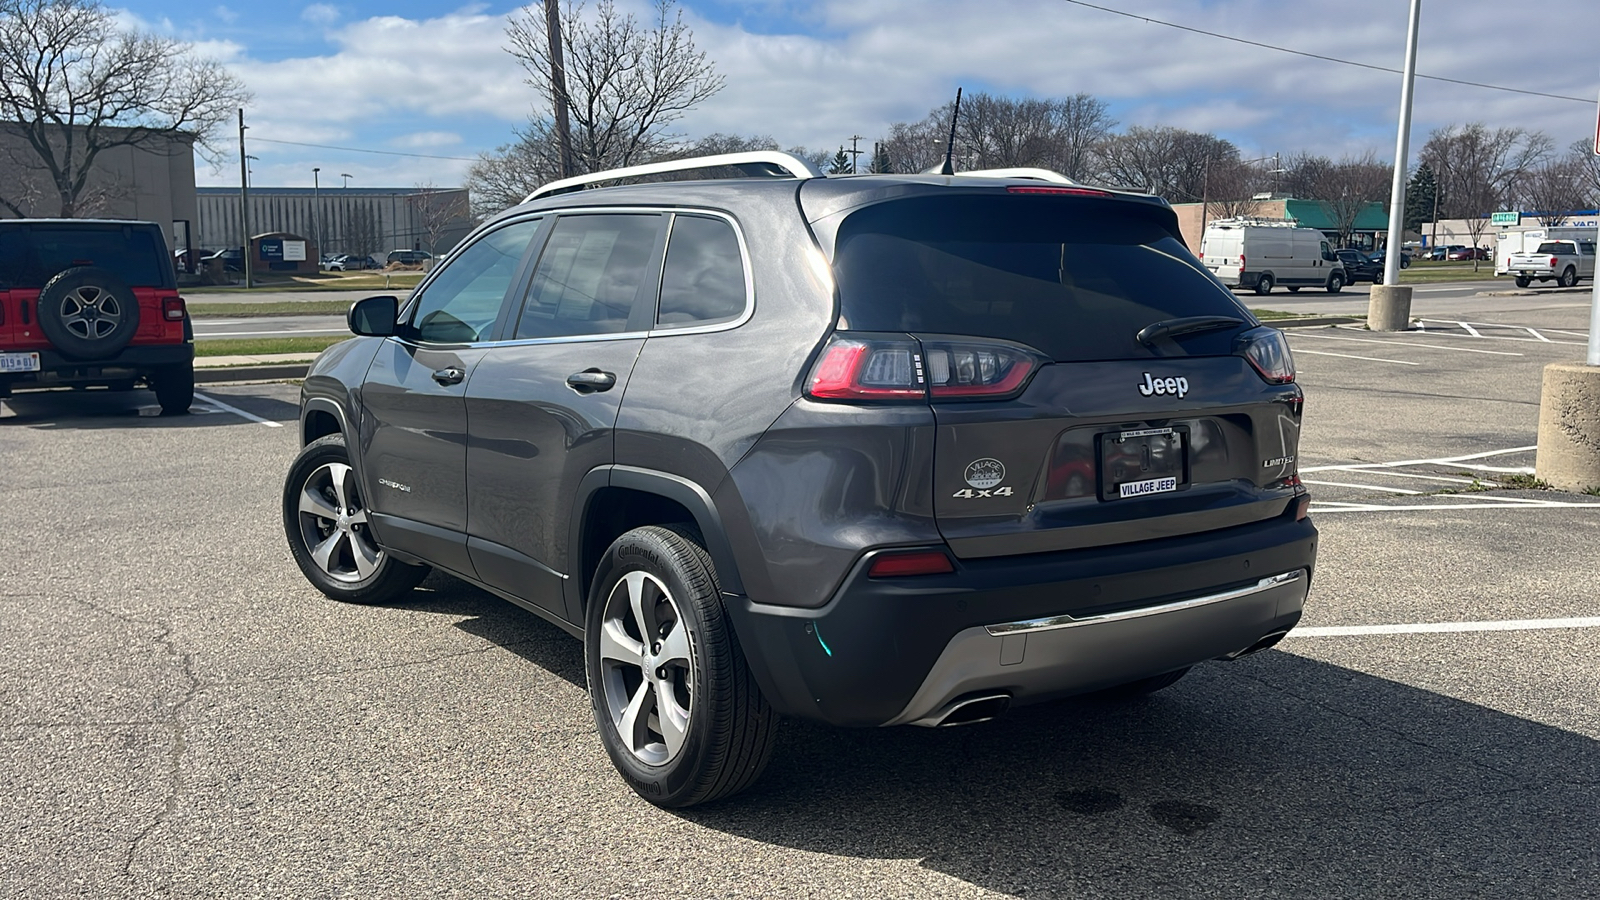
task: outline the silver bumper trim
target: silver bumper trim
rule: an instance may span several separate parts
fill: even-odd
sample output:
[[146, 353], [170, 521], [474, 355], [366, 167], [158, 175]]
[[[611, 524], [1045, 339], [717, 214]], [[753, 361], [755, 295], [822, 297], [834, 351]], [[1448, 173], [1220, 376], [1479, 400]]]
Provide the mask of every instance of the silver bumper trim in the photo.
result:
[[1260, 579], [1255, 585], [1160, 605], [1079, 618], [1064, 615], [984, 626], [986, 630], [992, 636], [1017, 635], [1128, 620], [1169, 613], [1229, 601], [1276, 588], [1301, 580], [1306, 572], [1301, 569]]

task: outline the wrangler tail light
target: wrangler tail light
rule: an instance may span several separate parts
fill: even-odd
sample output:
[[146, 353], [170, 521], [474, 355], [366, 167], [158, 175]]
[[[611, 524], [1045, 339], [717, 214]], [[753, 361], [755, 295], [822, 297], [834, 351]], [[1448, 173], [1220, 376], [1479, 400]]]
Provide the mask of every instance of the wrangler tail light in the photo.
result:
[[868, 577], [899, 577], [934, 574], [947, 574], [954, 571], [953, 564], [944, 552], [936, 550], [919, 550], [917, 551], [892, 551], [880, 554], [873, 561], [868, 571]]
[[1245, 358], [1265, 381], [1271, 384], [1286, 384], [1294, 381], [1295, 373], [1291, 350], [1282, 332], [1274, 328], [1262, 326], [1245, 332], [1238, 337], [1235, 344], [1235, 353]]
[[162, 305], [164, 319], [171, 321], [182, 321], [185, 316], [185, 305], [184, 300], [180, 297], [172, 297], [164, 299]]

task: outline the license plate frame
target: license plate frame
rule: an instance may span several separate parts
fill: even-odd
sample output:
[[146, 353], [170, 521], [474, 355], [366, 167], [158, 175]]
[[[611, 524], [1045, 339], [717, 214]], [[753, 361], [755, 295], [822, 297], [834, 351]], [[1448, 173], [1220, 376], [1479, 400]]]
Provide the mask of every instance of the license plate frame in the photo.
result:
[[1127, 500], [1186, 490], [1189, 486], [1189, 429], [1184, 425], [1105, 432], [1096, 436], [1100, 499], [1107, 501]]
[[0, 374], [15, 374], [35, 372], [40, 371], [40, 354], [36, 352], [0, 352]]

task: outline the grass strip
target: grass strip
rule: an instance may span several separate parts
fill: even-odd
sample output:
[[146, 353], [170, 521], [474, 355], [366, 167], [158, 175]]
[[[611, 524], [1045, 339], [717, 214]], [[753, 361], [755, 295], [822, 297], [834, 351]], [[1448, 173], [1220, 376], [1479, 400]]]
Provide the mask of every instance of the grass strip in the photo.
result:
[[236, 355], [253, 356], [288, 353], [318, 353], [336, 343], [350, 339], [353, 335], [250, 339], [226, 339], [196, 340], [195, 351], [197, 357], [231, 356]]
[[247, 289], [240, 285], [197, 285], [181, 287], [181, 293], [187, 295], [249, 293], [265, 291], [280, 292], [303, 292], [369, 290], [408, 291], [420, 282], [423, 273], [403, 273], [389, 276], [387, 284], [384, 276], [358, 276], [334, 278], [330, 279], [257, 282], [254, 288]]
[[352, 304], [345, 301], [317, 300], [301, 301], [275, 301], [255, 303], [247, 302], [191, 302], [185, 305], [192, 316], [197, 318], [214, 317], [237, 318], [271, 316], [344, 315]]

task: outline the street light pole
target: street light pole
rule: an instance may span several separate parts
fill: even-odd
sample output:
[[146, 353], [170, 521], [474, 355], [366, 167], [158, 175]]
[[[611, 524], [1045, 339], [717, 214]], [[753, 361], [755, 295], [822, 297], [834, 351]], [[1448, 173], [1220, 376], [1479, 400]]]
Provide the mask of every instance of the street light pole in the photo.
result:
[[1372, 287], [1369, 300], [1368, 328], [1374, 331], [1403, 331], [1409, 329], [1412, 288], [1398, 285], [1403, 238], [1407, 163], [1409, 156], [1409, 135], [1411, 124], [1421, 0], [1411, 0], [1400, 105], [1400, 112], [1390, 200], [1390, 211], [1383, 283]]
[[252, 275], [253, 269], [250, 257], [250, 235], [248, 181], [248, 156], [246, 152], [244, 115], [242, 108], [238, 110], [241, 172], [241, 224], [243, 232], [243, 267], [246, 289], [252, 288]]
[[321, 241], [320, 216], [320, 202], [319, 179], [320, 167], [313, 167], [314, 187], [314, 199], [312, 215], [313, 233], [313, 241], [316, 250], [318, 271], [321, 271], [321, 260], [323, 253], [323, 249]]

